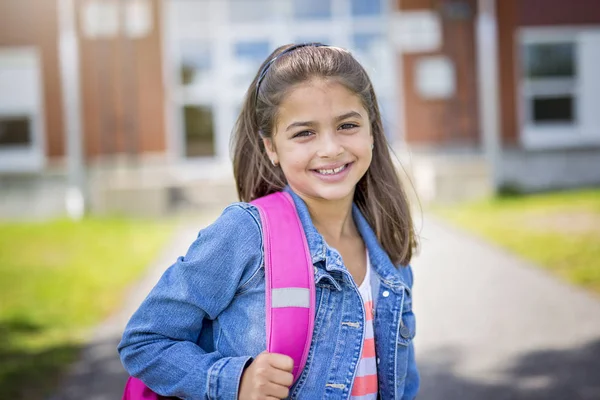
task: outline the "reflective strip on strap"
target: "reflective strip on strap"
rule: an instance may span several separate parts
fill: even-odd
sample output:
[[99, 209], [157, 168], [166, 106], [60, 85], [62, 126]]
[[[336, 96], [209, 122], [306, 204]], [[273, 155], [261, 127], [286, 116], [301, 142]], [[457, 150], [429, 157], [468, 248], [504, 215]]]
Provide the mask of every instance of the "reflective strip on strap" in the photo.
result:
[[274, 308], [295, 307], [310, 308], [310, 292], [308, 288], [278, 288], [276, 289], [272, 289], [271, 296], [271, 307]]

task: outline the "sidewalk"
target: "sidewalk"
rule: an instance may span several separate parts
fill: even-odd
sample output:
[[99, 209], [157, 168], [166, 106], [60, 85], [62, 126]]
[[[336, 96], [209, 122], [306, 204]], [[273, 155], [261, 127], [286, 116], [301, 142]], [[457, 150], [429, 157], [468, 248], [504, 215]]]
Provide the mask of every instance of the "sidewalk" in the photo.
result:
[[124, 303], [125, 307], [96, 328], [88, 346], [83, 351], [79, 361], [72, 366], [57, 394], [48, 400], [117, 400], [121, 399], [125, 382], [128, 377], [121, 364], [116, 349], [127, 321], [159, 279], [166, 268], [172, 265], [179, 256], [185, 255], [189, 246], [195, 239], [199, 230], [218, 217], [220, 210], [206, 213], [202, 219], [194, 218], [194, 223], [181, 227], [155, 261], [149, 268], [146, 275], [136, 284], [132, 288]]
[[416, 352], [422, 378], [421, 400], [462, 399], [576, 400], [600, 399], [600, 299], [549, 275], [544, 271], [486, 242], [453, 228], [427, 215], [422, 233], [422, 253], [413, 262], [415, 278], [414, 301], [417, 320]]

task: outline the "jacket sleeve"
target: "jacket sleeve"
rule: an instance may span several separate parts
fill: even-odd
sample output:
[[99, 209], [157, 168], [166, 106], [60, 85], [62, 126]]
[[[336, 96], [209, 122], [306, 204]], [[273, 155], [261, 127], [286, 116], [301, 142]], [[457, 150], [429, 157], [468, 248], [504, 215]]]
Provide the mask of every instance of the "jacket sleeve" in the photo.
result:
[[153, 391], [164, 396], [173, 396], [185, 399], [237, 399], [239, 383], [244, 367], [251, 361], [251, 357], [224, 357], [216, 351], [206, 352], [197, 343], [204, 319], [214, 319], [230, 304], [238, 288], [260, 267], [262, 260], [262, 240], [259, 224], [252, 213], [241, 205], [234, 205], [227, 208], [214, 224], [202, 230], [184, 257], [180, 257], [165, 273], [129, 321], [118, 348], [123, 365], [129, 374], [140, 379]]

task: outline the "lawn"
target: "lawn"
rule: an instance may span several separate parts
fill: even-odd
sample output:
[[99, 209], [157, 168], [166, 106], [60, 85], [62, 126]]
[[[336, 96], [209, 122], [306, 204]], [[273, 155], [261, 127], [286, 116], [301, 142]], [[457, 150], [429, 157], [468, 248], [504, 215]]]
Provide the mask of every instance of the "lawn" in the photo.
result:
[[600, 294], [600, 189], [500, 198], [452, 207], [436, 209], [438, 213], [453, 223], [482, 236], [499, 245], [541, 266], [571, 282]]
[[65, 220], [37, 223], [0, 223], [0, 399], [43, 399], [52, 391], [66, 366], [76, 358], [90, 328], [118, 308], [128, 284], [136, 280], [173, 233], [174, 222], [138, 221], [116, 218], [106, 219], [86, 219], [78, 223]]

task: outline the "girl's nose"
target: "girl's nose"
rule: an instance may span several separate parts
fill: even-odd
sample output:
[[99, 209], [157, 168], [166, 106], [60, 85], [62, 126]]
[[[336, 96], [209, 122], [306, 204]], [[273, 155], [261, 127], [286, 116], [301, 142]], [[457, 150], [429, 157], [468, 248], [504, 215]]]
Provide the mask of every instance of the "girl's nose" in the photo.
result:
[[339, 141], [335, 133], [326, 133], [321, 136], [321, 140], [319, 144], [319, 148], [318, 155], [324, 158], [334, 158], [342, 154], [344, 150], [343, 146]]

